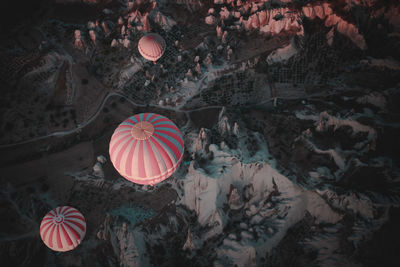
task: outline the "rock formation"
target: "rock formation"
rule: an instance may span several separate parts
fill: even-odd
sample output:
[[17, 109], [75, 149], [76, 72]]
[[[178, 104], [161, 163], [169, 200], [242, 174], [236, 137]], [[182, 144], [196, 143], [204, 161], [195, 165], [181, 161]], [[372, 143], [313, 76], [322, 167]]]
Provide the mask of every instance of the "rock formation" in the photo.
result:
[[74, 35], [74, 47], [78, 49], [82, 49], [84, 48], [84, 44], [82, 40], [81, 33], [81, 31], [79, 30], [75, 30]]
[[238, 192], [237, 188], [233, 188], [229, 196], [228, 203], [230, 207], [232, 210], [236, 210], [241, 208], [245, 205], [244, 204], [242, 201], [241, 197]]
[[[240, 1], [236, 1], [236, 7], [239, 11], [231, 13], [226, 6], [222, 6], [219, 16], [222, 26], [224, 21], [232, 17], [236, 20], [235, 23], [237, 29], [243, 28], [247, 30], [258, 30], [262, 33], [270, 35], [276, 35], [282, 32], [291, 32], [298, 35], [304, 35], [304, 30], [301, 22], [302, 16], [311, 20], [318, 18], [324, 21], [325, 27], [334, 28], [340, 33], [346, 36], [361, 49], [366, 49], [366, 43], [363, 36], [359, 32], [357, 28], [354, 24], [347, 21], [333, 11], [328, 2], [318, 2], [303, 6], [301, 10], [294, 11], [287, 7], [283, 7], [270, 9], [260, 6], [255, 3], [247, 3], [243, 5]], [[398, 11], [392, 11], [400, 13], [400, 9], [392, 9]], [[220, 34], [217, 28], [217, 35], [220, 36]], [[244, 19], [244, 13], [248, 19]], [[392, 23], [399, 25], [400, 23], [394, 22]], [[221, 1], [222, 5], [227, 2]], [[395, 17], [387, 15], [391, 18]]]
[[151, 30], [151, 28], [148, 16], [148, 13], [147, 13], [143, 15], [140, 20], [141, 20], [141, 22], [143, 26], [143, 31], [146, 32], [152, 31]]
[[239, 130], [239, 126], [237, 122], [235, 122], [233, 128], [233, 134], [238, 137], [239, 137], [240, 131]]
[[150, 14], [150, 16], [156, 24], [160, 25], [164, 30], [168, 31], [172, 29], [172, 27], [176, 25], [176, 22], [171, 18], [163, 14], [159, 11], [152, 11]]
[[192, 234], [189, 227], [188, 230], [187, 239], [183, 247], [183, 250], [189, 250], [189, 251], [194, 249], [195, 247], [193, 240]]
[[194, 148], [196, 152], [204, 153], [208, 153], [209, 149], [208, 148], [210, 144], [210, 142], [211, 134], [209, 130], [204, 128], [201, 128], [199, 133], [197, 137], [194, 142]]
[[223, 108], [220, 112], [218, 122], [218, 129], [220, 134], [225, 137], [230, 135], [231, 133], [231, 126], [228, 118], [226, 114], [226, 109], [224, 106]]
[[216, 18], [212, 15], [210, 15], [205, 18], [205, 23], [211, 25], [215, 24], [217, 22]]
[[202, 74], [201, 67], [199, 63], [197, 63], [195, 69], [196, 73], [199, 75], [201, 75]]
[[96, 34], [94, 30], [90, 30], [89, 33], [90, 38], [93, 43], [96, 44]]
[[111, 43], [111, 47], [117, 47], [118, 45], [118, 41], [115, 39], [113, 39]]
[[223, 32], [221, 26], [217, 25], [216, 27], [217, 37], [221, 38], [223, 34]]

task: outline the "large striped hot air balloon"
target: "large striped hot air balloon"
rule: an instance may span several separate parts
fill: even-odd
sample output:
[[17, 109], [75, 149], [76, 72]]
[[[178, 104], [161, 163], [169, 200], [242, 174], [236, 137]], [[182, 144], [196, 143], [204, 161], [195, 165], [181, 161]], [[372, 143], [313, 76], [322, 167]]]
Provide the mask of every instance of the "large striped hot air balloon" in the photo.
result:
[[84, 237], [86, 232], [86, 223], [85, 219], [81, 213], [76, 209], [72, 207], [66, 206], [61, 206], [52, 210], [46, 214], [42, 220], [40, 227], [40, 234], [43, 241], [49, 248], [55, 251], [65, 252], [71, 250], [75, 248], [80, 244]]
[[112, 136], [109, 147], [110, 158], [115, 168], [122, 176], [128, 180], [138, 184], [148, 184], [153, 185], [162, 181], [172, 175], [179, 165], [182, 159], [184, 150], [184, 145], [182, 135], [178, 128], [172, 121], [165, 117], [154, 113], [141, 113], [128, 118], [117, 127]]
[[163, 38], [159, 35], [154, 33], [151, 33], [144, 36], [139, 40], [138, 45], [138, 49], [140, 53], [145, 59], [153, 61], [155, 63], [163, 54], [165, 50], [166, 44]]

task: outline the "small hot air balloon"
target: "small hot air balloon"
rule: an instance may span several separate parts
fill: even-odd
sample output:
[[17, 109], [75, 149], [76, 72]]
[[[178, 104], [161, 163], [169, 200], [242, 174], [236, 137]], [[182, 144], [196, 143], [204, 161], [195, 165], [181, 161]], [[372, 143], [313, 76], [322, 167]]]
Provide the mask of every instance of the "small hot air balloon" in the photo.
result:
[[110, 158], [114, 166], [119, 173], [128, 180], [138, 184], [149, 185], [153, 185], [166, 179], [175, 172], [183, 158], [184, 146], [182, 135], [178, 128], [172, 121], [165, 117], [154, 113], [141, 113], [128, 118], [118, 126], [112, 135], [109, 147]]
[[155, 63], [163, 54], [165, 50], [166, 44], [164, 40], [160, 35], [153, 33], [149, 33], [141, 38], [138, 43], [138, 49], [140, 53], [145, 59], [153, 61]]
[[86, 231], [86, 223], [85, 219], [81, 213], [76, 209], [72, 207], [66, 206], [61, 206], [52, 210], [46, 214], [42, 220], [40, 227], [40, 234], [42, 239], [46, 246], [55, 251], [64, 252], [75, 249], [79, 245], [83, 239], [85, 235]]

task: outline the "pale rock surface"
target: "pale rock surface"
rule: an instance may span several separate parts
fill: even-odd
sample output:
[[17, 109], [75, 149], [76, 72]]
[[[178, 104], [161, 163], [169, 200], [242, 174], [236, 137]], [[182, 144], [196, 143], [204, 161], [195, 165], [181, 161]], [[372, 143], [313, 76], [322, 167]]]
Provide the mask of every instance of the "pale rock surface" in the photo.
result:
[[215, 24], [217, 22], [216, 18], [212, 15], [210, 15], [205, 18], [205, 23], [211, 25]]
[[74, 35], [74, 47], [77, 49], [82, 49], [84, 48], [84, 44], [81, 37], [81, 31], [79, 30], [75, 30]]
[[193, 250], [195, 247], [193, 240], [192, 234], [190, 230], [190, 228], [188, 228], [187, 240], [186, 241], [183, 247], [183, 250]]
[[204, 61], [206, 65], [211, 65], [212, 63], [212, 58], [211, 54], [208, 54], [206, 57], [205, 61]]
[[89, 33], [90, 38], [93, 43], [96, 44], [96, 34], [94, 30], [90, 30]]
[[226, 31], [225, 30], [222, 36], [222, 43], [227, 43], [228, 39], [227, 41], [228, 36], [228, 32]]
[[228, 47], [229, 47], [227, 51], [227, 61], [230, 61], [231, 59], [231, 57], [233, 53], [232, 47], [231, 49], [228, 45]]
[[[259, 10], [260, 6], [255, 3], [249, 4], [247, 3], [242, 6], [238, 1], [236, 6], [240, 6], [240, 12], [231, 13], [224, 5], [219, 13], [222, 24], [228, 18], [233, 17], [236, 19], [234, 28], [250, 30], [257, 30], [268, 35], [276, 35], [281, 33], [282, 31], [295, 33], [300, 36], [304, 36], [304, 29], [301, 23], [299, 23], [303, 16], [312, 20], [317, 18], [323, 21], [327, 27], [335, 27], [338, 32], [346, 36], [362, 50], [366, 49], [366, 43], [364, 38], [359, 32], [355, 25], [344, 20], [334, 12], [328, 2], [317, 2], [313, 4], [308, 4], [302, 7], [300, 12], [293, 11], [286, 7]], [[393, 25], [400, 25], [400, 16], [396, 16], [400, 13], [400, 8], [394, 8], [389, 12], [384, 14]], [[249, 15], [247, 21], [243, 17], [244, 13]], [[332, 39], [328, 38], [330, 44]]]
[[385, 96], [378, 92], [373, 92], [367, 95], [361, 96], [356, 99], [356, 103], [357, 102], [361, 104], [370, 104], [380, 108], [383, 109], [386, 107], [386, 103], [387, 103]]
[[328, 2], [323, 2], [325, 3], [312, 5], [309, 4], [302, 9], [304, 16], [313, 19], [316, 17], [320, 18], [321, 20], [325, 20], [325, 26], [330, 27], [335, 26], [338, 32], [346, 36], [361, 49], [366, 49], [366, 43], [364, 38], [358, 31], [355, 25], [344, 20], [339, 16], [335, 15]]
[[[229, 240], [225, 239], [222, 246], [217, 249], [218, 261], [214, 262], [214, 266], [231, 266], [235, 265], [239, 267], [257, 267], [256, 258], [256, 249], [253, 247], [244, 243], [233, 240]], [[242, 237], [246, 238], [248, 234], [246, 235], [243, 231]]]
[[201, 128], [199, 133], [194, 143], [194, 150], [197, 152], [201, 152], [208, 153], [208, 148], [210, 144], [210, 140], [211, 134], [209, 130], [204, 128]]
[[118, 45], [118, 41], [115, 39], [113, 39], [111, 43], [111, 47], [117, 47]]
[[185, 75], [186, 77], [191, 78], [193, 77], [193, 74], [191, 69], [188, 69], [188, 70]]
[[327, 200], [333, 207], [343, 210], [350, 210], [366, 219], [373, 219], [374, 215], [374, 207], [370, 199], [363, 195], [362, 194], [348, 193], [339, 196], [336, 192], [326, 189], [326, 190], [317, 191], [317, 193]]
[[87, 23], [87, 27], [89, 30], [94, 29], [96, 28], [96, 24], [94, 22], [90, 21]]
[[101, 24], [101, 26], [103, 30], [106, 37], [110, 35], [111, 33], [111, 31], [110, 31], [108, 26], [106, 22], [104, 20]]
[[218, 125], [219, 133], [223, 136], [229, 136], [231, 133], [231, 126], [229, 122], [228, 117], [224, 115], [219, 120]]
[[129, 48], [131, 44], [131, 43], [127, 36], [126, 35], [122, 42], [122, 44], [125, 48]]
[[321, 132], [326, 131], [327, 131], [330, 126], [334, 126], [334, 130], [344, 126], [350, 126], [353, 130], [354, 133], [360, 132], [364, 132], [368, 133], [368, 140], [371, 141], [376, 139], [377, 138], [377, 134], [376, 130], [369, 126], [365, 125], [362, 124], [354, 120], [347, 119], [343, 119], [332, 116], [325, 111], [320, 113], [319, 120], [316, 127], [316, 130]]
[[134, 10], [136, 11], [132, 11], [128, 13], [128, 25], [133, 23], [137, 23], [140, 19], [139, 17], [138, 10]]
[[[290, 31], [299, 32], [303, 31], [302, 26], [298, 22], [295, 14], [290, 15], [289, 9], [285, 8], [279, 8], [275, 9], [266, 10], [264, 14], [261, 15], [262, 21], [258, 24], [262, 27], [260, 27], [260, 32], [270, 34], [274, 34], [272, 35], [278, 34], [283, 31]], [[276, 16], [281, 16], [281, 19], [275, 21]]]
[[[233, 183], [238, 192], [242, 191], [253, 224], [261, 226], [269, 218], [274, 216], [274, 212], [269, 212], [267, 207], [264, 213], [259, 212], [268, 206], [263, 202], [270, 193], [279, 191], [279, 196], [273, 198], [275, 203], [282, 201], [286, 204], [278, 204], [278, 214], [282, 223], [272, 232], [268, 241], [262, 240], [254, 241], [252, 234], [238, 244], [235, 240], [225, 239], [222, 246], [217, 249], [219, 263], [234, 261], [244, 257], [243, 252], [249, 249], [256, 251], [259, 255], [264, 254], [275, 246], [285, 234], [288, 228], [303, 218], [306, 211], [313, 215], [318, 223], [336, 223], [343, 217], [331, 209], [319, 195], [311, 191], [305, 191], [279, 173], [267, 163], [253, 163], [245, 164], [238, 161], [232, 154], [233, 150], [219, 150], [217, 146], [211, 144], [209, 148], [214, 156], [211, 162], [204, 166], [207, 170], [200, 168], [195, 169], [193, 161], [189, 166], [188, 173], [183, 181], [183, 193], [180, 203], [195, 211], [198, 217], [198, 222], [202, 225], [212, 226], [211, 230], [204, 234], [203, 240], [221, 233], [225, 225], [228, 215], [223, 212], [223, 203], [229, 203], [229, 195], [234, 196], [236, 193], [230, 194], [231, 187]], [[220, 172], [221, 166], [225, 166], [224, 171]], [[222, 112], [222, 117], [227, 116]]]
[[96, 162], [94, 166], [93, 167], [93, 175], [100, 178], [104, 178], [105, 177], [104, 172], [102, 166], [103, 165], [99, 162]]
[[107, 161], [106, 157], [102, 155], [100, 155], [97, 157], [97, 161], [101, 163], [101, 164], [105, 164]]
[[123, 25], [124, 23], [124, 21], [122, 17], [119, 17], [118, 19], [118, 23], [119, 25]]
[[197, 63], [195, 68], [196, 74], [197, 72], [200, 76], [202, 74], [201, 67], [199, 63]]
[[217, 25], [216, 29], [217, 35], [217, 37], [222, 37], [223, 33], [223, 31], [221, 27], [222, 26]]
[[149, 20], [149, 14], [147, 13], [143, 15], [140, 20], [143, 26], [143, 30], [144, 32], [148, 32], [151, 31], [151, 28]]
[[275, 50], [270, 54], [268, 56], [266, 60], [269, 65], [280, 62], [285, 62], [297, 54], [298, 50], [294, 41], [294, 37], [290, 42], [291, 43], [286, 46], [282, 48], [277, 48], [279, 49]]
[[330, 31], [326, 34], [327, 43], [331, 46], [333, 44], [334, 36], [334, 27], [332, 27]]
[[103, 13], [107, 15], [113, 14], [113, 11], [109, 9], [105, 8], [107, 9], [103, 9]]
[[223, 21], [229, 19], [231, 17], [231, 13], [230, 12], [226, 7], [222, 7], [220, 13], [219, 11], [220, 19]]
[[166, 31], [170, 31], [172, 28], [172, 27], [176, 25], [176, 22], [171, 18], [163, 14], [159, 11], [152, 11], [149, 16], [150, 16], [155, 23], [159, 25]]
[[238, 192], [237, 188], [233, 188], [233, 189], [230, 194], [228, 201], [228, 203], [230, 207], [232, 210], [236, 210], [241, 208], [245, 205], [244, 204], [241, 198], [241, 197]]

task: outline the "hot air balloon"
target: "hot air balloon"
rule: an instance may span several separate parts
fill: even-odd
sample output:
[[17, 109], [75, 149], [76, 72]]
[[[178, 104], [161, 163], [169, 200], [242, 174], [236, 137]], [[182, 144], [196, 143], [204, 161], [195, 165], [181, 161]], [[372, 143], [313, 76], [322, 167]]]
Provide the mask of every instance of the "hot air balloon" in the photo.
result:
[[163, 54], [165, 50], [166, 45], [164, 40], [160, 35], [153, 33], [149, 33], [141, 38], [138, 43], [138, 49], [140, 53], [145, 59], [153, 61], [155, 63]]
[[152, 113], [141, 113], [128, 118], [119, 125], [114, 132], [111, 138], [109, 149], [110, 158], [115, 168], [122, 176], [128, 180], [138, 184], [149, 185], [153, 185], [164, 180], [174, 173], [182, 160], [184, 149], [182, 134], [174, 123], [166, 117]]
[[72, 207], [66, 206], [61, 206], [52, 210], [46, 214], [42, 220], [40, 227], [40, 234], [42, 239], [46, 246], [55, 251], [64, 252], [75, 249], [79, 245], [83, 239], [85, 235], [86, 231], [86, 223], [85, 219], [81, 213], [76, 209]]

